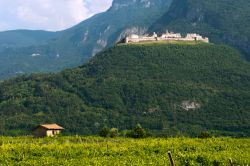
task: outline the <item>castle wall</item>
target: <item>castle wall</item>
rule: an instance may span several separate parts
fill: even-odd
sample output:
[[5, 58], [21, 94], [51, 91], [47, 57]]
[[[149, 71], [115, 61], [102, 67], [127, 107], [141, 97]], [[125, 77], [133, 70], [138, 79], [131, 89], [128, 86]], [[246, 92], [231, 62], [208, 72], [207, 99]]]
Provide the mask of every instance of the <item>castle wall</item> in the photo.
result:
[[154, 33], [154, 35], [152, 36], [142, 36], [134, 35], [134, 34], [125, 38], [125, 43], [137, 43], [142, 42], [159, 41], [199, 41], [207, 43], [209, 43], [209, 39], [207, 38], [203, 38], [201, 35], [197, 34], [186, 34], [188, 35], [184, 38], [180, 36], [182, 35], [178, 33], [177, 34], [171, 33], [164, 34], [160, 37], [156, 36], [158, 35]]

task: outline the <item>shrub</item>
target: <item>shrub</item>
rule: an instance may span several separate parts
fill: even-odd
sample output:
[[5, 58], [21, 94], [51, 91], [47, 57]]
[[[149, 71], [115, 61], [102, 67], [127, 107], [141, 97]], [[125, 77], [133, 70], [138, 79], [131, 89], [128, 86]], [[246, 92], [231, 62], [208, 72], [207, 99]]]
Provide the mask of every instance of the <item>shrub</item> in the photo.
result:
[[116, 128], [112, 128], [109, 133], [109, 135], [112, 139], [113, 138], [118, 136], [118, 129]]
[[99, 134], [101, 137], [108, 137], [110, 133], [110, 131], [109, 127], [105, 126], [101, 129], [101, 130]]
[[207, 132], [201, 132], [199, 136], [197, 137], [202, 138], [212, 138], [213, 136], [211, 133], [206, 131]]
[[137, 124], [133, 130], [127, 133], [128, 138], [129, 137], [136, 138], [145, 138], [147, 134], [145, 128], [144, 130], [140, 124]]

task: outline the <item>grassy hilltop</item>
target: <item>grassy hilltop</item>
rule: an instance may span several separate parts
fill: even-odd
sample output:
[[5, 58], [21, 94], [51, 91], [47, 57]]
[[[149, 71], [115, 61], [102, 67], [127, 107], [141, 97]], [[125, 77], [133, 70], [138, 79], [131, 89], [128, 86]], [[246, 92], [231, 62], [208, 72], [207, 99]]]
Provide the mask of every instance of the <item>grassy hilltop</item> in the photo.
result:
[[97, 137], [85, 137], [73, 136], [71, 137], [66, 137], [39, 139], [35, 139], [27, 137], [14, 138], [6, 137], [0, 137], [0, 162], [2, 166], [9, 165], [75, 165], [155, 165], [159, 166], [164, 165], [170, 165], [168, 157], [168, 151], [171, 151], [174, 160], [177, 165], [183, 165], [194, 166], [201, 165], [212, 166], [229, 165], [229, 158], [232, 158], [234, 165], [250, 165], [250, 139], [215, 138], [205, 139], [176, 138], [162, 139], [151, 138], [138, 140], [125, 138], [106, 139]]
[[[216, 134], [225, 135], [250, 136], [250, 105], [249, 101], [250, 95], [250, 63], [242, 60], [240, 54], [235, 50], [227, 46], [201, 43], [193, 44], [177, 43], [149, 43], [146, 44], [119, 45], [103, 52], [92, 58], [87, 64], [75, 69], [66, 70], [57, 74], [39, 74], [19, 77], [0, 83], [0, 132], [4, 134], [29, 134], [31, 129], [36, 125], [42, 123], [56, 122], [66, 128], [66, 133], [91, 134], [98, 133], [104, 124], [119, 128], [119, 130], [130, 129], [138, 123], [157, 134], [164, 135], [185, 135], [198, 136], [202, 131], [209, 130]], [[196, 109], [184, 110], [182, 104], [186, 102], [192, 102], [198, 105]]]

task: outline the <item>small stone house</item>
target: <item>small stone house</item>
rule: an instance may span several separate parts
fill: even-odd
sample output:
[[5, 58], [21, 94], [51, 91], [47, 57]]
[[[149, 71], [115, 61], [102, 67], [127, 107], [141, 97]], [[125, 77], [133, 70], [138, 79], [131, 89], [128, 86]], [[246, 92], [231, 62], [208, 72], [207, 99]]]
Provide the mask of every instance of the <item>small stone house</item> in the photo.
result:
[[40, 125], [33, 129], [33, 133], [35, 137], [53, 137], [59, 134], [60, 134], [61, 131], [65, 129], [64, 128], [56, 124], [44, 124]]

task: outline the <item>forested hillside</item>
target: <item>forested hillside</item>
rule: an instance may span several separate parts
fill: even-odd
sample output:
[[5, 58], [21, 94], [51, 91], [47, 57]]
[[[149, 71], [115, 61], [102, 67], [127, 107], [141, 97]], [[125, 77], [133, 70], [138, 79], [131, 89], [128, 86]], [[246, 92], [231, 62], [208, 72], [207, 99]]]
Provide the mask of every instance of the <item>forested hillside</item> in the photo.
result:
[[[249, 101], [250, 95], [250, 64], [241, 59], [239, 53], [235, 50], [226, 46], [201, 43], [150, 43], [146, 44], [119, 45], [104, 51], [93, 58], [85, 65], [78, 68], [67, 70], [57, 74], [35, 74], [28, 76], [23, 76], [5, 81], [0, 83], [0, 134], [29, 134], [34, 126], [41, 123], [55, 122], [66, 128], [66, 133], [90, 134], [97, 133], [105, 124], [121, 129], [130, 129], [138, 123], [156, 133], [164, 135], [190, 135], [195, 136], [206, 130], [212, 131], [216, 134], [244, 136], [250, 136], [250, 105]], [[187, 109], [187, 103], [195, 105], [194, 109]]]
[[150, 30], [151, 32], [156, 31], [156, 32], [160, 31], [163, 32], [167, 29], [177, 32], [187, 33], [191, 32], [195, 32], [203, 35], [208, 36], [213, 43], [222, 43], [227, 44], [239, 49], [244, 54], [247, 59], [250, 59], [250, 28], [248, 28], [250, 25], [250, 1], [246, 0], [184, 0], [174, 0], [172, 4], [170, 9], [157, 21], [151, 26]]

